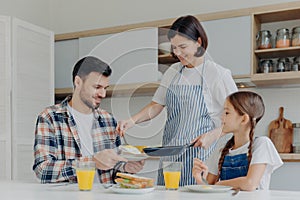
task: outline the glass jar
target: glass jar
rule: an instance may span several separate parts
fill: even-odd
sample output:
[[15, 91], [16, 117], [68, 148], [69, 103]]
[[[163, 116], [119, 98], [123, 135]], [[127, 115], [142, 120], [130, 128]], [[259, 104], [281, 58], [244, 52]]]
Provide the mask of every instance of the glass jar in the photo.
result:
[[295, 57], [293, 61], [292, 67], [292, 71], [299, 71], [300, 69], [300, 55], [299, 57]]
[[296, 27], [295, 26], [292, 30], [292, 46], [300, 46], [300, 26]]
[[288, 47], [290, 46], [290, 42], [289, 29], [283, 28], [276, 30], [276, 48], [283, 48]]
[[286, 67], [285, 66], [285, 59], [283, 58], [279, 58], [277, 62], [277, 66], [276, 64], [277, 68], [277, 72], [284, 72]]
[[272, 38], [271, 32], [267, 30], [262, 30], [258, 32], [256, 36], [256, 40], [257, 48], [260, 49], [265, 49], [272, 48], [271, 38]]
[[287, 58], [279, 58], [277, 64], [277, 72], [280, 72], [291, 71], [292, 63], [291, 63], [289, 58], [285, 57]]
[[260, 73], [267, 73], [272, 72], [273, 69], [272, 62], [271, 60], [264, 60], [261, 62], [260, 69]]
[[293, 152], [296, 153], [300, 153], [300, 123], [294, 123], [292, 124], [293, 128]]
[[257, 73], [263, 73], [263, 64], [264, 60], [262, 59], [260, 59], [258, 63]]

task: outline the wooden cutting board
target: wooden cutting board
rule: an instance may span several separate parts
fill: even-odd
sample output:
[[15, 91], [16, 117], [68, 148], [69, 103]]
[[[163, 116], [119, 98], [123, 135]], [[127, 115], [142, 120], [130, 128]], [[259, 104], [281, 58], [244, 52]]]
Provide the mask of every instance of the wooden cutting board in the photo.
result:
[[292, 121], [288, 120], [283, 117], [284, 108], [280, 106], [279, 111], [279, 118], [275, 120], [273, 120], [269, 125], [269, 129], [268, 127], [269, 132], [269, 136], [276, 148], [279, 153], [290, 153], [292, 152], [293, 134], [293, 130]]

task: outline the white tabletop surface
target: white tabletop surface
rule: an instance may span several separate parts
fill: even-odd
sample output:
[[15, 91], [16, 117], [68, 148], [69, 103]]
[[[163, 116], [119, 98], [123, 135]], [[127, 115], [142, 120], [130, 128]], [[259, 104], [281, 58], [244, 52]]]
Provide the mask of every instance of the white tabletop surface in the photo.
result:
[[232, 191], [221, 193], [210, 193], [190, 192], [185, 188], [181, 188], [176, 191], [167, 191], [162, 187], [157, 187], [154, 191], [143, 194], [119, 194], [115, 193], [110, 189], [104, 189], [102, 185], [98, 184], [94, 184], [92, 191], [79, 191], [77, 184], [48, 184], [30, 183], [11, 181], [0, 181], [0, 198], [4, 200], [97, 200], [95, 199], [104, 200], [116, 199], [125, 200], [141, 199], [144, 200], [162, 200], [166, 199], [177, 200], [183, 199], [185, 200], [190, 199], [207, 200], [205, 199], [214, 200], [238, 199], [243, 200], [267, 200], [271, 199], [277, 200], [281, 199], [292, 200], [300, 200], [300, 192], [292, 191], [282, 191], [270, 190], [268, 191], [240, 192], [235, 196], [231, 195]]

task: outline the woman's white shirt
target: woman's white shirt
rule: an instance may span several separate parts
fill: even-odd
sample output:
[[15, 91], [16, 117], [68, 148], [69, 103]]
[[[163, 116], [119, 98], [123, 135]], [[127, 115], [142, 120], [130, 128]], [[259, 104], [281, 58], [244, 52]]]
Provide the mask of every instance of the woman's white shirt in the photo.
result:
[[[204, 70], [202, 64], [196, 67], [192, 68], [183, 67], [180, 62], [172, 65], [170, 67], [165, 73], [163, 77], [160, 85], [153, 97], [153, 101], [162, 105], [166, 105], [166, 95], [167, 89], [172, 82], [176, 83], [180, 85], [202, 85], [202, 76], [204, 85], [203, 90], [204, 98], [208, 111], [208, 112], [214, 123], [215, 127], [219, 127], [221, 124], [221, 119], [220, 117], [223, 111], [223, 108], [226, 97], [230, 94], [237, 91], [237, 87], [233, 80], [230, 70], [227, 69], [219, 65], [208, 59], [205, 59], [204, 64]], [[179, 72], [182, 68], [183, 68], [181, 76], [180, 77]]]
[[[283, 164], [283, 163], [275, 147], [272, 142], [267, 136], [263, 136], [255, 138], [252, 149], [252, 157], [250, 165], [257, 164], [265, 164], [267, 165], [264, 173], [261, 179], [258, 189], [269, 189], [269, 186], [272, 173]], [[205, 162], [208, 167], [210, 173], [216, 175], [218, 174], [218, 162], [221, 155], [221, 152], [229, 138], [226, 134], [224, 137], [220, 138], [214, 151], [211, 155]], [[232, 156], [240, 154], [248, 153], [248, 149], [249, 143], [248, 143], [234, 150], [230, 150], [228, 155]]]

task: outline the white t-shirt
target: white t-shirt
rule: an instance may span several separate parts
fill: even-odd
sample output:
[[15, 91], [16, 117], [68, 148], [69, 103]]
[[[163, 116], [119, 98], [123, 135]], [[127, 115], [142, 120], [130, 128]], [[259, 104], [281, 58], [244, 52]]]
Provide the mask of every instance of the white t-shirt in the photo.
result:
[[[89, 114], [84, 114], [74, 109], [68, 104], [68, 107], [67, 107], [69, 111], [72, 115], [75, 121], [79, 138], [80, 139], [81, 149], [82, 156], [87, 157], [91, 157], [94, 153], [93, 145], [92, 132], [92, 128], [94, 117], [93, 113]], [[99, 183], [99, 180], [98, 175], [96, 172], [94, 178], [94, 183]]]
[[[265, 171], [260, 181], [258, 189], [269, 189], [270, 180], [272, 175], [273, 171], [280, 167], [283, 163], [275, 147], [270, 139], [265, 136], [254, 138], [254, 142], [252, 148], [252, 157], [250, 165], [255, 164], [267, 164]], [[221, 155], [221, 152], [225, 145], [227, 141], [231, 137], [223, 136], [226, 138], [221, 138], [218, 142], [215, 150], [205, 162], [208, 167], [210, 173], [216, 175], [218, 174], [218, 162]], [[244, 145], [238, 148], [239, 149], [230, 150], [228, 155], [232, 156], [240, 154], [248, 153], [249, 142]]]
[[[203, 89], [204, 99], [210, 116], [216, 128], [221, 125], [221, 119], [220, 117], [223, 111], [223, 108], [226, 97], [230, 94], [237, 91], [237, 87], [236, 86], [229, 70], [215, 63], [207, 58], [205, 58], [204, 65], [204, 70], [203, 68], [203, 64], [193, 68], [183, 67], [182, 74], [180, 77], [179, 73], [183, 65], [179, 62], [172, 65], [170, 67], [165, 73], [163, 77], [160, 85], [153, 97], [153, 101], [162, 105], [166, 105], [166, 93], [168, 88], [172, 81], [176, 84], [185, 85], [202, 85], [202, 76], [204, 77], [203, 81], [204, 85]], [[181, 78], [178, 80], [179, 77]]]
[[76, 123], [77, 130], [79, 137], [81, 146], [81, 150], [82, 156], [91, 156], [94, 154], [93, 145], [92, 135], [93, 116], [94, 118], [93, 113], [89, 114], [84, 114], [76, 110], [69, 106], [69, 103], [68, 105], [68, 109], [72, 115]]

